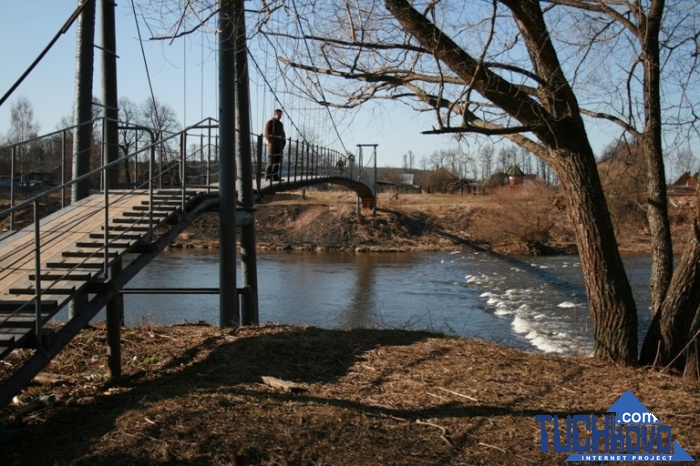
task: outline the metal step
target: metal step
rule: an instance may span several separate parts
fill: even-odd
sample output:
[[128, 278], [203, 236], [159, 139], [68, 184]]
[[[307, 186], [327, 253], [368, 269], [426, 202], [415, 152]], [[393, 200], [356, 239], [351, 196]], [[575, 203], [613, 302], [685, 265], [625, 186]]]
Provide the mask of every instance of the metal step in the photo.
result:
[[[104, 242], [100, 241], [79, 241], [74, 245], [79, 248], [98, 249], [104, 249]], [[135, 244], [136, 241], [128, 242], [119, 242], [116, 241], [108, 243], [108, 245], [110, 250], [118, 251], [120, 250], [122, 252], [128, 249]]]
[[[40, 275], [41, 280], [51, 280], [49, 281], [62, 280], [87, 281], [97, 274], [94, 272], [83, 270], [79, 271], [53, 272], [45, 272]], [[35, 280], [36, 275], [32, 272], [29, 276], [29, 280]]]
[[[47, 282], [45, 287], [42, 281], [42, 294], [55, 295], [72, 295], [78, 289], [85, 285], [85, 282], [68, 280], [63, 280], [56, 282]], [[35, 283], [28, 280], [25, 282], [21, 282], [10, 287], [8, 293], [16, 295], [36, 295], [36, 290]]]
[[[115, 231], [119, 232], [119, 231], [142, 232], [148, 232], [149, 230], [148, 226], [134, 225], [131, 226], [127, 225], [110, 225], [107, 231]], [[104, 225], [99, 228], [104, 232]]]
[[[148, 213], [136, 211], [125, 211], [121, 214], [125, 217], [133, 217], [142, 218], [146, 220], [150, 217]], [[154, 220], [161, 219], [165, 219], [170, 214], [159, 211], [157, 213], [154, 209], [153, 216]], [[171, 209], [167, 212], [173, 212], [175, 209]]]
[[[111, 232], [107, 231], [107, 236], [109, 240], [121, 239], [124, 240], [137, 240], [141, 239], [144, 235], [138, 232]], [[89, 234], [89, 238], [94, 239], [99, 239], [104, 240], [104, 233], [95, 232]]]
[[[148, 226], [148, 218], [140, 219], [142, 218], [133, 218], [127, 217], [125, 218], [119, 217], [112, 220], [112, 224], [138, 224]], [[160, 222], [153, 222], [154, 228], [160, 224]]]
[[[32, 302], [21, 300], [23, 301], [14, 301], [0, 300], [0, 314], [4, 314], [11, 313], [27, 305], [31, 306], [32, 311], [34, 308], [34, 303]], [[56, 309], [59, 303], [55, 300], [47, 300], [41, 302], [41, 307], [42, 312], [50, 312]]]
[[[36, 324], [36, 316], [33, 314], [22, 313], [22, 314], [13, 316], [5, 321], [0, 315], [0, 322], [2, 322], [0, 325], [3, 329], [33, 329]], [[49, 314], [40, 314], [40, 320], [43, 322], [49, 318]]]
[[[104, 251], [88, 250], [76, 250], [70, 251], [64, 251], [60, 254], [64, 257], [78, 257], [82, 258], [93, 257], [100, 258], [104, 257]], [[118, 251], [114, 251], [110, 248], [108, 252], [108, 256], [112, 257], [116, 257], [122, 254]]]
[[[176, 207], [174, 204], [173, 206], [161, 205], [155, 205], [152, 210], [155, 212], [173, 212], [176, 208], [180, 206], [179, 202]], [[132, 210], [140, 212], [147, 212], [150, 210], [148, 204], [144, 205], [136, 205], [132, 207]]]
[[[153, 206], [154, 209], [158, 207], [164, 207], [169, 206], [178, 207], [182, 205], [182, 199], [161, 199], [163, 200], [154, 199]], [[148, 200], [144, 200], [140, 202], [142, 206], [149, 206], [150, 204]], [[187, 199], [186, 202], [187, 204]]]
[[15, 347], [15, 337], [10, 335], [4, 334], [0, 334], [0, 359], [3, 358], [12, 351]]
[[83, 269], [104, 269], [104, 261], [96, 261], [91, 259], [87, 259], [83, 261], [73, 260], [66, 259], [66, 260], [58, 262], [47, 262], [46, 266], [49, 268], [58, 269], [74, 269], [78, 270]]

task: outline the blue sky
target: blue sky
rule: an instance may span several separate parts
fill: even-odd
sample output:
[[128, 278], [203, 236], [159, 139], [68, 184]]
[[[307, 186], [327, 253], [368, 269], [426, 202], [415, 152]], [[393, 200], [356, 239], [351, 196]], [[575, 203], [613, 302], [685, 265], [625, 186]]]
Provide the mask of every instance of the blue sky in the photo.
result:
[[[285, 119], [288, 136], [298, 138], [294, 126], [314, 131], [319, 144], [357, 153], [357, 144], [378, 144], [378, 166], [402, 166], [402, 156], [410, 150], [416, 155], [416, 165], [422, 157], [443, 149], [458, 149], [458, 143], [451, 136], [421, 135], [421, 131], [429, 130], [436, 124], [431, 113], [419, 114], [404, 105], [388, 102], [370, 103], [351, 116], [342, 117], [334, 113], [337, 130], [343, 140], [340, 145], [326, 110], [305, 111], [310, 103], [283, 96], [282, 106], [289, 112]], [[215, 39], [213, 31], [197, 32], [173, 41], [149, 41], [149, 31], [140, 18], [144, 48], [155, 95], [160, 102], [170, 105], [183, 126], [193, 124], [205, 117], [218, 117]], [[61, 28], [77, 5], [77, 0], [34, 0], [28, 1], [0, 0], [0, 96], [7, 91]], [[76, 28], [74, 24], [58, 41], [50, 52], [0, 109], [0, 140], [6, 135], [9, 128], [11, 106], [21, 95], [31, 101], [41, 134], [57, 130], [62, 117], [71, 117], [73, 110]], [[139, 105], [150, 97], [150, 93], [130, 0], [119, 2], [116, 12], [119, 96], [128, 98]], [[264, 122], [279, 104], [260, 77], [251, 75], [251, 97], [252, 131], [260, 134]], [[619, 133], [614, 125], [590, 127], [589, 135], [593, 148], [599, 154]], [[253, 60], [266, 67], [272, 67], [264, 53], [253, 51], [251, 55], [251, 70], [255, 69]], [[100, 96], [100, 64], [96, 53], [94, 94]], [[462, 150], [472, 152], [478, 149], [476, 141], [470, 139], [467, 145], [462, 142]], [[271, 82], [280, 77], [266, 76]], [[100, 28], [98, 24], [96, 37], [99, 41]]]
[[[160, 101], [169, 105], [175, 110], [179, 121], [186, 125], [195, 123], [203, 117], [217, 117], [216, 53], [211, 50], [213, 32], [196, 33], [173, 42], [145, 41], [144, 47], [155, 95]], [[378, 165], [401, 166], [403, 155], [412, 150], [418, 159], [440, 149], [454, 148], [457, 144], [450, 137], [420, 135], [421, 131], [432, 128], [432, 115], [419, 115], [402, 105], [383, 102], [361, 110], [354, 117], [338, 121], [338, 130], [347, 151], [357, 152], [357, 144], [378, 144]], [[4, 95], [60, 29], [77, 5], [77, 1], [35, 0], [26, 1], [0, 0], [0, 44], [0, 94]], [[58, 41], [30, 75], [0, 108], [0, 136], [5, 136], [9, 128], [11, 106], [21, 95], [31, 102], [41, 135], [56, 130], [62, 118], [71, 116], [73, 109], [76, 28], [74, 24]], [[149, 98], [148, 84], [130, 0], [118, 3], [117, 14], [118, 94], [138, 104]], [[252, 130], [259, 133], [265, 120], [277, 105], [260, 80], [251, 82], [251, 109], [253, 116]], [[295, 137], [292, 122], [303, 127], [314, 127], [318, 121], [328, 121], [327, 113], [313, 111], [311, 116], [291, 110], [287, 122], [288, 134]], [[94, 94], [100, 96], [99, 52], [96, 56]], [[144, 24], [140, 23], [142, 38], [148, 39], [149, 33]], [[333, 132], [325, 125], [317, 131], [323, 135]], [[307, 106], [300, 103], [292, 104], [289, 108]], [[340, 144], [332, 144], [336, 149], [344, 149]], [[98, 24], [96, 37], [99, 41], [100, 28]], [[260, 63], [265, 58], [257, 56]]]

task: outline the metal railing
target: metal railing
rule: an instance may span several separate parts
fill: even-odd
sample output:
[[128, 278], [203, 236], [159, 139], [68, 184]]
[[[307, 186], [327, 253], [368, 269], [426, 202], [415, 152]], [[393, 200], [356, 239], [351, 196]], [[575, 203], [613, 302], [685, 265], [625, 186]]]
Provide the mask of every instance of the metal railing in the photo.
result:
[[[147, 240], [153, 237], [155, 207], [154, 190], [163, 188], [163, 180], [167, 175], [171, 181], [166, 187], [177, 188], [171, 196], [180, 200], [183, 213], [187, 196], [187, 155], [182, 144], [187, 139], [183, 135], [204, 124], [213, 129], [212, 119], [207, 119], [178, 133], [171, 134], [159, 139], [154, 138], [156, 133], [144, 127], [131, 127], [136, 131], [144, 131], [152, 135], [149, 143], [109, 163], [105, 163], [86, 174], [66, 181], [67, 174], [66, 143], [75, 127], [68, 128], [5, 147], [0, 148], [0, 157], [9, 154], [11, 171], [9, 186], [10, 206], [0, 212], [0, 221], [10, 218], [7, 235], [13, 235], [17, 228], [16, 217], [23, 213], [25, 217], [24, 225], [33, 224], [33, 247], [22, 254], [15, 262], [33, 262], [34, 285], [36, 294], [21, 304], [12, 312], [4, 314], [0, 326], [20, 313], [31, 310], [33, 304], [36, 322], [35, 335], [40, 335], [42, 320], [42, 295], [49, 295], [60, 281], [68, 279], [72, 273], [90, 260], [99, 257], [105, 265], [95, 277], [103, 276], [106, 281], [109, 277], [110, 266], [114, 259], [110, 252], [110, 246], [133, 233], [132, 226], [115, 231], [110, 231], [109, 208], [117, 201], [136, 192], [148, 191], [148, 204], [141, 219], [148, 224]], [[42, 283], [41, 257], [43, 252], [50, 244], [42, 244], [41, 219], [53, 211], [49, 206], [54, 203], [56, 196], [60, 196], [60, 208], [66, 207], [67, 194], [77, 183], [90, 182], [93, 194], [98, 186], [104, 195], [104, 201], [89, 215], [104, 214], [104, 220], [101, 226], [105, 235], [101, 247], [56, 278]], [[33, 147], [34, 154], [57, 136], [61, 139], [60, 168], [61, 183], [53, 187], [45, 180], [32, 186], [27, 181], [28, 177], [22, 173], [15, 177], [15, 169], [18, 153], [33, 154], [28, 148]], [[128, 166], [131, 161], [136, 172], [141, 165], [142, 173], [141, 179], [127, 185], [123, 183], [109, 190], [108, 172], [122, 166]], [[173, 155], [168, 151], [169, 141], [181, 141], [179, 153], [172, 161], [167, 159]], [[57, 163], [44, 151], [45, 167]], [[84, 124], [101, 123], [104, 128], [104, 118], [99, 118]], [[42, 203], [45, 207], [46, 215], [40, 215]], [[16, 203], [22, 194], [26, 199]], [[103, 158], [104, 149], [98, 151]], [[159, 164], [155, 159], [160, 155]]]
[[[34, 284], [36, 294], [11, 313], [3, 314], [0, 326], [16, 315], [33, 307], [36, 320], [35, 335], [40, 336], [42, 322], [42, 295], [51, 295], [51, 290], [91, 259], [101, 257], [104, 267], [93, 278], [109, 279], [110, 266], [116, 256], [110, 253], [113, 245], [134, 231], [131, 226], [110, 232], [109, 208], [117, 201], [136, 192], [148, 191], [148, 207], [140, 218], [148, 224], [147, 240], [151, 240], [153, 236], [155, 206], [154, 190], [167, 188], [174, 189], [171, 199], [179, 199], [184, 213], [187, 200], [187, 188], [198, 188], [210, 192], [218, 186], [219, 163], [218, 122], [209, 117], [181, 131], [165, 134], [143, 126], [120, 124], [120, 129], [137, 132], [132, 151], [81, 176], [71, 179], [68, 168], [74, 156], [67, 148], [76, 126], [64, 129], [5, 147], [0, 148], [0, 163], [10, 167], [9, 186], [0, 188], [8, 191], [10, 206], [0, 212], [0, 222], [9, 217], [8, 236], [14, 233], [19, 223], [22, 228], [33, 223], [34, 245], [23, 257], [23, 262], [33, 262]], [[103, 192], [103, 201], [91, 215], [103, 214], [102, 228], [104, 235], [101, 247], [57, 278], [42, 281], [41, 258], [47, 244], [42, 244], [41, 205], [47, 206], [47, 215], [53, 212], [48, 207], [59, 196], [61, 209], [71, 202], [70, 191], [80, 182], [91, 183], [90, 193]], [[361, 180], [362, 168], [356, 164], [352, 154], [346, 154], [314, 144], [289, 138], [286, 143], [279, 174], [287, 182], [291, 182], [338, 177]], [[267, 164], [267, 148], [262, 135], [253, 135], [250, 150], [256, 157], [251, 157], [258, 190]], [[33, 184], [28, 173], [16, 173], [15, 168], [19, 160], [23, 169], [31, 156], [34, 160], [40, 156], [44, 162], [44, 173], [52, 173], [52, 178], [60, 178], [60, 182], [44, 179]], [[120, 173], [118, 186], [110, 187], [108, 173], [121, 168], [125, 171]], [[95, 144], [91, 152], [102, 160], [105, 154], [104, 145]], [[83, 124], [105, 127], [104, 117]], [[148, 134], [148, 142], [139, 146], [143, 141], [138, 132]], [[57, 155], [48, 149], [60, 147]], [[25, 221], [17, 221], [21, 213]]]
[[[359, 168], [354, 162], [354, 155], [344, 153], [312, 143], [288, 138], [285, 144], [278, 173], [281, 180], [271, 181], [274, 183], [293, 182], [332, 177], [340, 177], [359, 180]], [[256, 155], [254, 169], [256, 184], [259, 189], [266, 174], [265, 170], [268, 165], [269, 152], [268, 147], [262, 135], [258, 135], [253, 150]]]

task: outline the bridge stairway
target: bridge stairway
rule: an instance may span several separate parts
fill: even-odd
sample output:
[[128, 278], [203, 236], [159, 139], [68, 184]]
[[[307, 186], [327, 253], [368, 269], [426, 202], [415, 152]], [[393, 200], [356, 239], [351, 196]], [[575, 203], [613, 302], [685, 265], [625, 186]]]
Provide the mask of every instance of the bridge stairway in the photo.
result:
[[[175, 221], [182, 212], [183, 201], [186, 209], [201, 197], [201, 193], [188, 191], [183, 199], [181, 190], [164, 190], [154, 192], [151, 206], [148, 191], [110, 191], [106, 216], [104, 206], [104, 194], [93, 195], [53, 214], [40, 222], [39, 280], [36, 275], [35, 240], [34, 225], [3, 235], [0, 239], [0, 360], [16, 348], [36, 348], [39, 343], [50, 344], [51, 334], [46, 330], [37, 331], [63, 308], [79, 293], [89, 293], [92, 288], [104, 281], [105, 261], [108, 267], [125, 255], [147, 249], [154, 238], [148, 234], [165, 223]], [[105, 217], [109, 217], [107, 230], [105, 233]]]

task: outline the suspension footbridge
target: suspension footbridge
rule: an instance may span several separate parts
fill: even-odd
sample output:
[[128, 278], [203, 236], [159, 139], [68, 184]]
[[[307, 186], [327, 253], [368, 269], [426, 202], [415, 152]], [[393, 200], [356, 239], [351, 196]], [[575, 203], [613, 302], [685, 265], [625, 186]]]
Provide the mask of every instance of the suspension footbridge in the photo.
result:
[[[81, 177], [53, 186], [38, 185], [30, 188], [13, 179], [3, 190], [2, 197], [11, 201], [0, 213], [0, 219], [7, 230], [0, 238], [0, 360], [20, 348], [31, 350], [29, 355], [0, 386], [0, 406], [5, 405], [102, 310], [106, 308], [110, 371], [118, 375], [120, 369], [119, 328], [123, 320], [122, 289], [157, 255], [161, 252], [201, 214], [220, 210], [219, 176], [215, 121], [207, 120], [166, 138], [181, 143], [171, 152], [166, 140], [157, 141]], [[334, 184], [354, 190], [358, 195], [358, 206], [375, 207], [371, 172], [354, 163], [354, 159], [327, 149], [290, 139], [280, 168], [281, 181], [264, 180], [263, 162], [267, 157], [260, 136], [251, 168], [255, 176], [253, 182], [258, 197], [319, 185]], [[132, 186], [104, 189], [108, 172], [116, 167], [129, 167], [131, 180], [143, 180]], [[20, 151], [47, 141], [64, 140], [69, 128], [36, 139], [0, 149], [0, 153], [15, 157]], [[76, 202], [65, 202], [74, 183], [88, 180], [93, 187], [91, 195]], [[239, 227], [254, 224], [251, 209], [236, 208], [235, 219]], [[198, 149], [190, 153], [185, 150], [191, 140], [199, 141]], [[67, 171], [69, 157], [63, 155], [61, 174]]]

